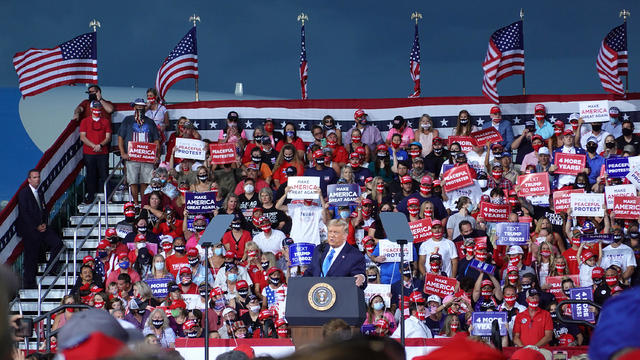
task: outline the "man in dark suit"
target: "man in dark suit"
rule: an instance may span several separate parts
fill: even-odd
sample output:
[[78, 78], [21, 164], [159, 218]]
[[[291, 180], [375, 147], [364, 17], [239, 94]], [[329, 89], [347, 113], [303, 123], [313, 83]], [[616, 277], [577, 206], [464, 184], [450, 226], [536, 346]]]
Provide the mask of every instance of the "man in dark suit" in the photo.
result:
[[40, 183], [40, 172], [35, 169], [29, 171], [28, 176], [28, 185], [20, 190], [18, 197], [19, 214], [16, 223], [17, 232], [22, 238], [24, 247], [23, 284], [24, 288], [36, 288], [36, 275], [40, 248], [42, 243], [46, 244], [51, 253], [49, 266], [63, 246], [62, 242], [59, 238], [48, 226], [48, 214], [45, 207], [44, 194], [38, 191], [38, 187]]
[[365, 274], [365, 262], [363, 254], [359, 252], [356, 248], [346, 243], [348, 232], [348, 225], [344, 220], [338, 219], [332, 219], [328, 225], [328, 246], [319, 246], [315, 248], [310, 265], [304, 273], [304, 277], [346, 277], [351, 276], [355, 277], [356, 286], [363, 287], [366, 279]]

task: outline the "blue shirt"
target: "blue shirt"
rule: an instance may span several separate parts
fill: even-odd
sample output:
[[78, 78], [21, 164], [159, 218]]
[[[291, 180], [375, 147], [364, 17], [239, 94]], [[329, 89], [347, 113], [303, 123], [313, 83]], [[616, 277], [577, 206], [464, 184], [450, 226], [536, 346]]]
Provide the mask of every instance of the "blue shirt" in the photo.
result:
[[327, 185], [337, 183], [338, 177], [333, 169], [329, 167], [323, 166], [323, 169], [317, 170], [315, 167], [311, 168], [306, 168], [304, 172], [304, 176], [318, 176], [320, 179], [320, 187], [324, 198], [327, 196]]
[[[400, 262], [386, 262], [379, 265], [380, 273], [380, 284], [392, 284], [400, 280], [401, 280], [401, 275]], [[379, 244], [377, 244], [372, 254], [374, 256], [380, 256]], [[417, 259], [418, 255], [414, 247], [409, 244], [404, 246], [411, 246], [413, 253], [413, 259]]]
[[549, 122], [545, 120], [544, 124], [541, 128], [536, 120], [535, 122], [536, 130], [535, 134], [542, 136], [544, 140], [546, 140], [553, 136], [554, 132], [553, 125]]
[[602, 167], [605, 163], [605, 159], [601, 156], [597, 154], [592, 158], [587, 153], [586, 160], [587, 164], [590, 169], [589, 180], [590, 184], [595, 184], [600, 173]]

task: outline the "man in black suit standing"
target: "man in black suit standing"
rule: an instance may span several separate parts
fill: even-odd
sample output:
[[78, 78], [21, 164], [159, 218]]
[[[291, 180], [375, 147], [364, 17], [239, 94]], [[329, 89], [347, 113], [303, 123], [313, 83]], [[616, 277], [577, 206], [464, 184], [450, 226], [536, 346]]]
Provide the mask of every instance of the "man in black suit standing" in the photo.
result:
[[363, 254], [357, 249], [346, 242], [348, 231], [348, 225], [344, 220], [338, 219], [332, 219], [328, 225], [328, 246], [317, 246], [314, 251], [312, 258], [311, 263], [304, 273], [304, 277], [346, 277], [353, 276], [355, 279], [356, 286], [361, 287], [365, 286], [365, 262]]
[[36, 276], [40, 246], [43, 242], [50, 250], [50, 261], [49, 266], [63, 246], [62, 242], [59, 238], [48, 226], [48, 214], [45, 207], [44, 194], [38, 191], [40, 183], [40, 171], [33, 169], [28, 172], [28, 185], [20, 190], [18, 197], [19, 214], [16, 223], [17, 232], [22, 238], [24, 248], [23, 279], [23, 288], [36, 288]]

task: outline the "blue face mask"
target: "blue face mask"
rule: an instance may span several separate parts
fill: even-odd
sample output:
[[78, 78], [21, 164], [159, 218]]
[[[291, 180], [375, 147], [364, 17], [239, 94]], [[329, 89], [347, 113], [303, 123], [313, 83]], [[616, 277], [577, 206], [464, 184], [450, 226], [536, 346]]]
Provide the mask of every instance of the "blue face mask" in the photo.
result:
[[373, 305], [373, 309], [378, 311], [383, 309], [384, 307], [384, 303], [382, 302], [377, 302], [379, 303], [374, 303]]
[[223, 249], [221, 248], [216, 248], [214, 251], [215, 255], [220, 256], [222, 256], [223, 252]]
[[121, 269], [126, 270], [128, 269], [130, 264], [129, 265], [129, 261], [120, 261], [119, 266]]
[[233, 273], [230, 273], [228, 276], [228, 281], [233, 283], [237, 281], [237, 274]]
[[340, 213], [339, 213], [341, 218], [343, 219], [347, 219], [351, 215], [349, 211], [340, 211]]
[[286, 136], [291, 137], [295, 136], [294, 135], [294, 131], [286, 131]]
[[107, 252], [105, 251], [98, 251], [97, 254], [99, 258], [103, 258], [107, 256]]
[[612, 124], [616, 124], [618, 120], [618, 118], [612, 117], [610, 117], [610, 123]]

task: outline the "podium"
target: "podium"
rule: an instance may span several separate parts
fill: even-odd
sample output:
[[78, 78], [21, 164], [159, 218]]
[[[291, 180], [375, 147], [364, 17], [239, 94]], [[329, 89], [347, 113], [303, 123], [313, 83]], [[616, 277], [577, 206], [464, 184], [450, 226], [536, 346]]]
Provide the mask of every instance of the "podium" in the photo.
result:
[[286, 303], [286, 318], [290, 326], [293, 341], [296, 346], [322, 342], [322, 326], [331, 319], [342, 319], [353, 328], [361, 325], [365, 318], [366, 308], [363, 289], [357, 288], [354, 277], [302, 277], [298, 278], [289, 278]]

